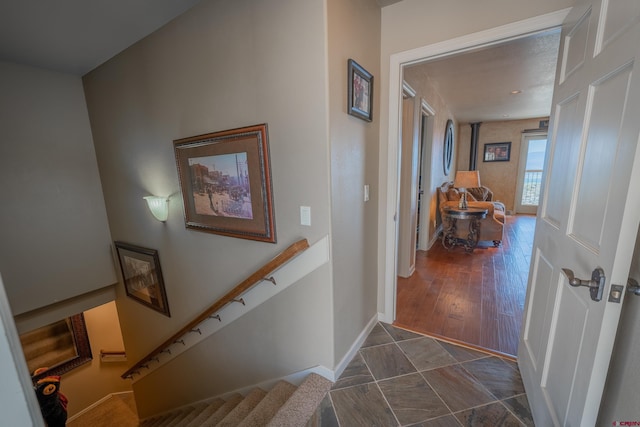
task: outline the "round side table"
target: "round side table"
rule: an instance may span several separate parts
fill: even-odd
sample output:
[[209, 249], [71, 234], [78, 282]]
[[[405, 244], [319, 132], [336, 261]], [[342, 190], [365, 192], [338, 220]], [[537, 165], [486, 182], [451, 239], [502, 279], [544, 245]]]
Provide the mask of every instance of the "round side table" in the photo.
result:
[[[488, 213], [488, 209], [476, 208], [461, 209], [457, 208], [446, 208], [444, 211], [448, 226], [442, 237], [442, 243], [445, 248], [449, 250], [456, 245], [461, 245], [465, 247], [466, 252], [472, 253], [477, 244], [479, 239], [480, 229], [480, 221], [486, 217]], [[466, 240], [456, 237], [457, 225], [457, 219], [465, 219], [469, 220], [469, 233]]]

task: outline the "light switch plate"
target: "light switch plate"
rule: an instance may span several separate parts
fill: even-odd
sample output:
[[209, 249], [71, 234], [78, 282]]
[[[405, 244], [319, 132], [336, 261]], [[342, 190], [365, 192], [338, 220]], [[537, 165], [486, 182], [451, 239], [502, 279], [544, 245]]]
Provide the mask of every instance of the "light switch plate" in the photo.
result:
[[311, 216], [310, 207], [308, 206], [300, 206], [300, 221], [301, 225], [310, 226], [311, 224]]
[[365, 202], [369, 201], [369, 186], [370, 185], [366, 184], [364, 186], [364, 200]]

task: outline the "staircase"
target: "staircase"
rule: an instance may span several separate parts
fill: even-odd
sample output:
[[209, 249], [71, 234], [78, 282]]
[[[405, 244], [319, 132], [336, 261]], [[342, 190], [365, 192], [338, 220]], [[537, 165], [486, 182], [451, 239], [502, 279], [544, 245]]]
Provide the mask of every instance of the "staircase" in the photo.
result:
[[[237, 393], [228, 396], [224, 399], [217, 398], [207, 403], [199, 403], [138, 422], [134, 415], [127, 424], [121, 421], [119, 425], [147, 427], [253, 427], [261, 426], [302, 427], [311, 419], [322, 400], [332, 386], [332, 382], [319, 375], [312, 373], [297, 387], [286, 381], [280, 381], [268, 392], [257, 387], [244, 396]], [[98, 416], [86, 413], [68, 423], [68, 427], [113, 427], [113, 412], [108, 410], [109, 416]], [[105, 412], [98, 407], [94, 411]]]

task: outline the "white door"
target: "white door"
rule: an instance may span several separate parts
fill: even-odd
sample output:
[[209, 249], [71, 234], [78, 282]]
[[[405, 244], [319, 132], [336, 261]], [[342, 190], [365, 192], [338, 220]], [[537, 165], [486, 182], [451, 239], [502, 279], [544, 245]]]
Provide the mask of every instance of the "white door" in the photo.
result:
[[409, 277], [415, 272], [416, 246], [418, 179], [418, 154], [419, 150], [417, 124], [416, 92], [405, 82], [403, 88], [402, 121], [402, 139], [399, 206], [398, 255], [397, 275], [405, 278]]
[[520, 151], [521, 151], [518, 172], [516, 199], [516, 213], [531, 214], [536, 216], [539, 203], [541, 185], [543, 177], [543, 166], [547, 143], [547, 133], [540, 133], [538, 134], [523, 134]]
[[[612, 284], [626, 285], [640, 217], [640, 153], [637, 149], [640, 125], [640, 72], [634, 63], [640, 59], [640, 0], [577, 0], [563, 27], [550, 128], [551, 132], [546, 165], [548, 175], [543, 185], [543, 199], [539, 209], [523, 326], [518, 353], [519, 364], [536, 425], [594, 426], [596, 421], [622, 304], [608, 301]], [[589, 288], [570, 286], [562, 268], [571, 269], [579, 279], [590, 279], [597, 266], [602, 269], [606, 278], [602, 301], [591, 300]]]

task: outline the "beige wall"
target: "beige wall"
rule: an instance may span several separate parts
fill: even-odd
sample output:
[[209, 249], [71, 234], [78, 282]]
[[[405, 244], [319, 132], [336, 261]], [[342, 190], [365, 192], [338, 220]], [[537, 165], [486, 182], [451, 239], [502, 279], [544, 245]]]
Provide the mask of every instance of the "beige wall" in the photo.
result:
[[13, 314], [21, 314], [68, 299], [87, 292], [111, 285], [117, 281], [111, 258], [109, 231], [82, 85], [79, 77], [30, 67], [0, 62], [0, 127], [2, 134], [0, 149], [0, 195], [2, 202], [0, 213], [0, 266]]
[[[485, 122], [480, 125], [479, 129], [476, 166], [480, 173], [481, 184], [490, 188], [494, 194], [494, 200], [503, 201], [508, 212], [515, 212], [515, 201], [517, 189], [517, 177], [520, 158], [520, 149], [522, 141], [522, 134], [525, 129], [538, 129], [541, 120], [548, 120], [548, 117], [523, 120]], [[511, 142], [510, 161], [488, 162], [483, 162], [484, 144], [496, 142]], [[458, 145], [458, 160], [457, 164], [458, 170], [468, 170], [471, 127], [467, 122], [459, 126], [460, 141]]]
[[[371, 0], [329, 0], [327, 4], [328, 16], [329, 89], [331, 162], [331, 215], [332, 237], [335, 363], [338, 363], [376, 312], [377, 289], [375, 283], [377, 212], [378, 191], [377, 185], [379, 111], [380, 102], [378, 80], [379, 73], [380, 8]], [[351, 57], [374, 76], [374, 91], [373, 122], [366, 122], [347, 114], [347, 62]], [[364, 184], [370, 185], [370, 201], [364, 202]]]
[[[84, 84], [112, 238], [158, 250], [172, 317], [166, 317], [127, 298], [119, 285], [117, 304], [130, 364], [147, 353], [242, 280], [299, 238], [306, 237], [311, 244], [330, 233], [329, 152], [325, 2], [320, 0], [300, 2], [295, 0], [205, 0], [166, 26], [86, 75]], [[133, 384], [142, 416], [318, 365], [332, 367], [334, 358], [331, 268], [326, 265], [160, 369]], [[257, 123], [268, 123], [276, 225], [277, 245], [211, 234], [185, 229], [172, 140]], [[163, 224], [153, 219], [141, 198], [150, 194], [171, 196], [169, 219]], [[311, 206], [312, 226], [300, 226], [299, 206]], [[182, 390], [157, 396], [157, 390]]]
[[[449, 110], [446, 103], [437, 91], [431, 79], [421, 71], [420, 67], [405, 67], [404, 72], [404, 78], [417, 93], [418, 103], [423, 98], [435, 111], [434, 125], [432, 131], [432, 144], [429, 164], [425, 166], [425, 174], [428, 174], [429, 188], [424, 188], [424, 197], [429, 199], [429, 241], [436, 237], [437, 197], [437, 188], [444, 182], [454, 178], [456, 170], [456, 158], [454, 157], [449, 174], [444, 174], [443, 164], [444, 138], [446, 124], [449, 119], [454, 120], [454, 129], [457, 129], [455, 119]], [[459, 146], [460, 134], [454, 130], [454, 149]]]
[[387, 200], [388, 170], [387, 158], [389, 131], [389, 66], [392, 55], [466, 35], [571, 7], [574, 0], [543, 0], [534, 2], [527, 0], [489, 0], [481, 2], [473, 0], [461, 0], [454, 2], [448, 2], [413, 0], [405, 0], [382, 9], [381, 48], [381, 71], [380, 90], [381, 102], [379, 182], [379, 209], [378, 282], [379, 286], [378, 301], [378, 310], [384, 312], [390, 306], [389, 295], [385, 295], [386, 282], [391, 275], [387, 270], [390, 266], [385, 262], [388, 258], [387, 246], [395, 243], [387, 241], [387, 228], [391, 222], [388, 217]]
[[127, 363], [102, 363], [100, 359], [100, 351], [124, 351], [124, 346], [115, 302], [111, 302], [84, 312], [85, 321], [92, 351], [93, 357], [92, 361], [63, 375], [61, 379], [61, 391], [69, 398], [68, 412], [70, 417], [111, 393], [131, 391], [131, 383], [119, 377], [127, 367]]

